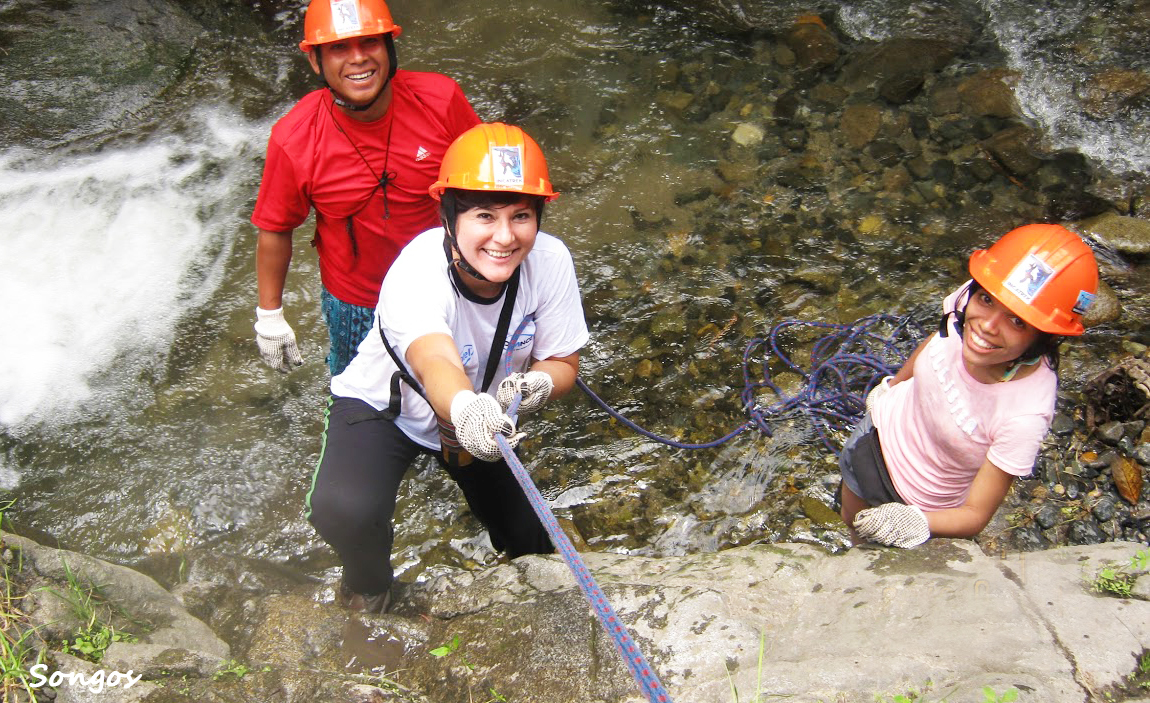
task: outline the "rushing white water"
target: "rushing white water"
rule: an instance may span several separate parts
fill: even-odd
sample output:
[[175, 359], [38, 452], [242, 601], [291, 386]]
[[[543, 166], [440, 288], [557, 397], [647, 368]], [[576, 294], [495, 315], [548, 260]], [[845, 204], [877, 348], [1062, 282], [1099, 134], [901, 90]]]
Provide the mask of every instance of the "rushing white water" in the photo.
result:
[[234, 116], [210, 109], [199, 114], [181, 136], [158, 137], [142, 145], [79, 156], [58, 157], [13, 149], [0, 155], [0, 219], [7, 229], [0, 241], [0, 324], [5, 341], [0, 347], [0, 425], [11, 427], [51, 419], [65, 419], [95, 394], [95, 378], [112, 366], [124, 378], [132, 378], [142, 367], [166, 356], [179, 315], [203, 302], [215, 288], [240, 212], [228, 204], [240, 179], [249, 176], [248, 161], [234, 156], [255, 145], [261, 153], [268, 126], [246, 125]]
[[[1141, 37], [1141, 46], [1120, 35], [1124, 15], [1132, 9], [1129, 2], [1094, 3], [1081, 0], [1060, 0], [1037, 12], [1012, 0], [984, 0], [990, 27], [1008, 58], [1009, 67], [1018, 72], [1015, 94], [1024, 112], [1039, 123], [1052, 149], [1075, 149], [1116, 174], [1127, 172], [1150, 173], [1150, 110], [1132, 104], [1122, 92], [1122, 76], [1150, 70], [1150, 59], [1144, 33], [1134, 32], [1134, 37]], [[1116, 82], [1110, 89], [1099, 91], [1096, 87], [1108, 77]]]
[[1083, 154], [1104, 170], [1120, 176], [1138, 173], [1150, 175], [1150, 111], [1145, 104], [1146, 74], [1150, 72], [1150, 51], [1145, 30], [1128, 20], [1141, 12], [1135, 0], [1056, 0], [1039, 7], [1016, 0], [979, 0], [939, 4], [929, 0], [858, 0], [843, 4], [837, 13], [838, 22], [852, 38], [876, 41], [907, 34], [950, 39], [941, 20], [950, 12], [980, 15], [986, 32], [1007, 58], [1007, 67], [1016, 73], [1012, 87], [1023, 114], [1037, 122], [1050, 151], [1073, 150]]

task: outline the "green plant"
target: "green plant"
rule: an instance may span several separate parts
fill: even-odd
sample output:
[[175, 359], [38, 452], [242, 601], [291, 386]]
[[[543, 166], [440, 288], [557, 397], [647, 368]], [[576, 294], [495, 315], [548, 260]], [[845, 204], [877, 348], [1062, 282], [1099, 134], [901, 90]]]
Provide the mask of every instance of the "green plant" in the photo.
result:
[[460, 641], [458, 636], [454, 636], [450, 642], [442, 646], [430, 650], [430, 654], [436, 657], [444, 657], [453, 653], [459, 649], [460, 645]]
[[430, 650], [430, 654], [437, 657], [445, 657], [458, 652], [462, 664], [470, 671], [474, 671], [474, 666], [468, 661], [461, 648], [460, 640], [458, 636], [454, 636], [451, 641], [444, 645]]
[[137, 638], [127, 633], [117, 632], [110, 627], [98, 623], [75, 633], [75, 637], [64, 641], [62, 650], [93, 662], [99, 663], [110, 645], [115, 642], [136, 642]]
[[[933, 681], [927, 680], [924, 684], [922, 690], [912, 687], [904, 694], [898, 694], [891, 696], [885, 696], [881, 694], [877, 694], [873, 697], [876, 703], [927, 703], [928, 699], [926, 694], [930, 692], [934, 685]], [[956, 686], [936, 700], [935, 703], [946, 703], [949, 697], [957, 688]]]
[[110, 625], [102, 621], [98, 615], [101, 607], [110, 612], [113, 608], [99, 586], [81, 580], [70, 567], [66, 561], [62, 561], [64, 567], [67, 586], [64, 593], [47, 587], [47, 590], [68, 604], [73, 614], [81, 623], [74, 633], [73, 637], [64, 640], [62, 647], [64, 651], [96, 663], [100, 662], [108, 647], [115, 642], [134, 642], [138, 639], [130, 633], [118, 632]]
[[1135, 570], [1141, 571], [1145, 571], [1150, 563], [1150, 549], [1144, 549], [1139, 551], [1132, 556], [1130, 562], [1130, 567]]
[[875, 699], [876, 703], [915, 703], [920, 701], [926, 703], [922, 693], [913, 688], [905, 695], [901, 694], [897, 694], [889, 698], [876, 694]]
[[1136, 671], [1128, 676], [1129, 681], [1138, 688], [1144, 690], [1150, 690], [1150, 650], [1144, 650], [1138, 658]]
[[43, 662], [44, 649], [33, 646], [33, 637], [38, 636], [35, 628], [29, 628], [13, 636], [6, 628], [0, 636], [0, 671], [3, 677], [0, 689], [4, 702], [15, 700], [19, 691], [24, 691], [32, 701], [36, 699], [29, 680], [32, 675], [31, 669]]
[[1092, 583], [1093, 590], [1100, 593], [1108, 593], [1124, 598], [1130, 596], [1133, 588], [1133, 579], [1120, 567], [1103, 567], [1096, 576]]
[[[458, 636], [453, 636], [449, 642], [439, 647], [429, 650], [430, 654], [436, 657], [446, 657], [458, 653], [462, 664], [467, 669], [469, 673], [474, 672], [475, 667], [470, 663], [462, 652], [460, 640]], [[506, 698], [497, 692], [493, 687], [489, 687], [488, 691], [492, 697], [482, 703], [496, 703], [505, 702]], [[469, 700], [473, 700], [470, 694], [470, 682], [469, 685]]]
[[[35, 645], [39, 638], [38, 628], [27, 626], [26, 617], [18, 606], [24, 595], [16, 593], [14, 585], [9, 573], [7, 564], [0, 563], [3, 569], [4, 590], [0, 595], [0, 677], [0, 695], [5, 703], [16, 700], [22, 690], [30, 700], [36, 699], [29, 679], [32, 675], [31, 669], [43, 662], [44, 649]], [[0, 505], [0, 532], [4, 528], [8, 511], [16, 500], [11, 499]], [[0, 539], [0, 549], [5, 546]]]
[[15, 498], [11, 498], [0, 506], [0, 530], [3, 530], [7, 512], [15, 503]]
[[[746, 703], [760, 703], [762, 673], [765, 651], [765, 632], [761, 631], [760, 636], [758, 659], [758, 670], [754, 698]], [[731, 676], [731, 671], [725, 666], [731, 692], [733, 703], [739, 703], [739, 698], [737, 689]]]
[[[44, 652], [43, 647], [35, 646], [39, 636], [37, 628], [27, 626], [26, 618], [17, 606], [24, 596], [16, 593], [6, 565], [3, 565], [4, 590], [0, 597], [0, 674], [2, 678], [0, 693], [4, 702], [15, 700], [19, 691], [24, 691], [31, 701], [34, 696], [29, 680], [32, 668], [43, 662]], [[0, 523], [3, 519], [2, 514], [12, 503], [0, 507]]]
[[1090, 584], [1093, 591], [1113, 595], [1124, 598], [1131, 596], [1136, 577], [1132, 572], [1145, 571], [1150, 561], [1150, 549], [1144, 549], [1134, 553], [1126, 565], [1116, 565], [1112, 564], [1102, 567]]
[[1019, 694], [1018, 690], [1012, 687], [1008, 689], [1000, 695], [990, 686], [986, 686], [982, 689], [984, 697], [984, 703], [1010, 703], [1018, 699]]
[[[235, 660], [229, 660], [222, 668], [213, 674], [212, 678], [217, 681], [226, 676], [235, 676], [236, 679], [241, 679], [253, 670], [249, 667]], [[258, 671], [263, 672], [272, 671], [269, 666], [264, 666]]]

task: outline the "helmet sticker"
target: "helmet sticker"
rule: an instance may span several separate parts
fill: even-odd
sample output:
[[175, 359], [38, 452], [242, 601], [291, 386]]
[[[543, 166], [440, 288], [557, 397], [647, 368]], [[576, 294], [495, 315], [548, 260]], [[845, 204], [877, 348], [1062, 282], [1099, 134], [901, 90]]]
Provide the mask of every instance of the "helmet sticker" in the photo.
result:
[[333, 29], [337, 35], [343, 35], [348, 33], [361, 31], [363, 27], [360, 19], [359, 12], [358, 0], [332, 0], [331, 4]]
[[494, 176], [494, 183], [496, 187], [512, 187], [521, 188], [524, 184], [524, 180], [522, 164], [522, 152], [520, 146], [490, 146]]
[[1027, 304], [1031, 304], [1034, 299], [1051, 279], [1055, 271], [1047, 263], [1033, 254], [1029, 254], [1018, 263], [1002, 283], [1004, 287], [1016, 295]]
[[1079, 291], [1079, 293], [1073, 308], [1073, 312], [1083, 316], [1095, 301], [1096, 296], [1086, 291]]

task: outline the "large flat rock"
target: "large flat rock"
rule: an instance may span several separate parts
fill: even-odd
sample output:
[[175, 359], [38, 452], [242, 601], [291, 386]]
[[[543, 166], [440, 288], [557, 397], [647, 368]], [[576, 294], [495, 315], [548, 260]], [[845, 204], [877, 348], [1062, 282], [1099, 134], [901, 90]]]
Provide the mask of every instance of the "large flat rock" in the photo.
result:
[[[986, 685], [1000, 694], [1015, 687], [1022, 701], [1081, 703], [1133, 671], [1150, 627], [1150, 603], [1092, 593], [1089, 582], [1104, 564], [1125, 564], [1143, 545], [1116, 543], [996, 557], [986, 556], [973, 541], [934, 540], [918, 549], [858, 548], [837, 556], [808, 545], [755, 545], [704, 555], [658, 559], [587, 553], [585, 562], [676, 701], [732, 701], [753, 699], [837, 703], [869, 703], [915, 692], [954, 703], [984, 703]], [[531, 671], [531, 655], [517, 660], [516, 676], [504, 679], [494, 666], [488, 670], [502, 695], [517, 701], [592, 700], [638, 702], [646, 698], [619, 685], [630, 676], [591, 613], [559, 620], [524, 611], [534, 607], [555, 609], [556, 599], [582, 601], [583, 595], [560, 557], [526, 557], [488, 571], [452, 574], [431, 583], [426, 594], [431, 616], [445, 618], [454, 632], [492, 633], [512, 604], [518, 620], [534, 624], [502, 633], [504, 651], [555, 653], [551, 643], [562, 640], [571, 659], [587, 661], [585, 677], [570, 679], [572, 667], [551, 662]]]

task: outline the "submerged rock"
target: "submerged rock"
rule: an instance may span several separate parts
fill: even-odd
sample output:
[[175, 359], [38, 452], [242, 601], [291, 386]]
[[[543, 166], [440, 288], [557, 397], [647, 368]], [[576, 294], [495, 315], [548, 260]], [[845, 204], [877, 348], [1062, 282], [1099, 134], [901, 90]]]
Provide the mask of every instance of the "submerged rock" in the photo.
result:
[[1110, 212], [1076, 223], [1082, 235], [1095, 237], [1116, 250], [1124, 254], [1143, 256], [1150, 253], [1150, 221], [1143, 219]]

